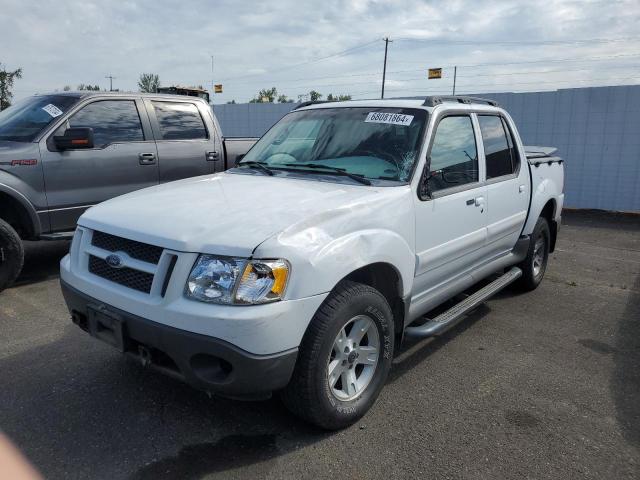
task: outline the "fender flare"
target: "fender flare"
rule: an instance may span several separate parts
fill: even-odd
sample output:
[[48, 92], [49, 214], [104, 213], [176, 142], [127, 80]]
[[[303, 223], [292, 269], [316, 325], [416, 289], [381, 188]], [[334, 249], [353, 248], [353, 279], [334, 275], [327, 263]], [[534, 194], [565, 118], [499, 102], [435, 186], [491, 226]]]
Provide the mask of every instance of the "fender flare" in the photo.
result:
[[[294, 284], [288, 287], [295, 287], [286, 293], [293, 299], [326, 293], [330, 291], [343, 279], [353, 272], [369, 265], [380, 263], [388, 264], [397, 272], [401, 285], [400, 296], [407, 296], [411, 291], [415, 266], [415, 256], [404, 238], [391, 230], [381, 229], [368, 229], [351, 232], [332, 239], [317, 249], [307, 250], [304, 244], [287, 252], [288, 258], [297, 268], [293, 274], [296, 278]], [[255, 252], [257, 257], [277, 252], [273, 245], [264, 249], [262, 245]]]
[[38, 237], [42, 231], [40, 219], [35, 208], [25, 196], [18, 191], [4, 184], [0, 184], [0, 193], [4, 193], [19, 203], [26, 212], [29, 218], [34, 237]]
[[528, 217], [524, 226], [522, 233], [529, 236], [533, 231], [534, 227], [544, 208], [549, 201], [553, 201], [554, 210], [551, 217], [555, 220], [557, 217], [558, 211], [558, 193], [555, 185], [550, 179], [546, 179], [539, 184], [535, 192], [532, 192], [532, 199]]

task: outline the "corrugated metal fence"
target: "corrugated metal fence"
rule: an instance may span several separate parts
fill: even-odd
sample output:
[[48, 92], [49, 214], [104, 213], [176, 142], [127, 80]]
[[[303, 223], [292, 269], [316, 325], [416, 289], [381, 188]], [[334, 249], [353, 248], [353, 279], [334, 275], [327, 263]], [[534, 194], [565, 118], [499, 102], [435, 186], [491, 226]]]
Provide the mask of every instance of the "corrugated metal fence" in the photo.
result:
[[[517, 124], [524, 143], [528, 145], [556, 146], [561, 156], [566, 159], [565, 206], [570, 207], [640, 212], [640, 86], [616, 86], [610, 87], [567, 89], [549, 92], [513, 93], [496, 93], [481, 95], [496, 100], [509, 111]], [[274, 123], [293, 108], [296, 104], [238, 104], [234, 105], [216, 105], [214, 109], [226, 136], [260, 136]]]

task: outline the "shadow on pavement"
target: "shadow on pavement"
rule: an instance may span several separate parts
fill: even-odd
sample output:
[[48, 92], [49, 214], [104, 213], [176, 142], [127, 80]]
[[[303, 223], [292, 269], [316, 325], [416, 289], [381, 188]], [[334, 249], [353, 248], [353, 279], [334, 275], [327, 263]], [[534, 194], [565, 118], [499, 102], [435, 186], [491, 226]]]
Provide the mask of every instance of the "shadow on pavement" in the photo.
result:
[[[276, 435], [229, 435], [214, 443], [205, 443], [183, 447], [176, 456], [169, 457], [150, 464], [139, 470], [131, 478], [135, 480], [169, 480], [175, 479], [194, 480], [199, 479], [208, 474], [225, 471], [242, 465], [266, 461], [281, 454], [276, 445]], [[262, 473], [268, 473], [267, 469]]]
[[618, 422], [626, 439], [635, 446], [640, 446], [640, 276], [638, 276], [633, 288], [625, 311], [618, 325], [616, 336], [616, 346], [614, 353], [615, 370], [610, 385], [616, 403], [617, 417]]
[[574, 225], [582, 227], [593, 228], [608, 230], [623, 230], [640, 231], [640, 215], [636, 213], [631, 213], [584, 209], [580, 210], [565, 209], [562, 213], [562, 221], [563, 225]]
[[23, 269], [15, 284], [17, 286], [40, 282], [52, 278], [56, 278], [59, 274], [59, 265], [60, 261], [69, 250], [70, 241], [49, 241], [25, 242], [25, 259]]

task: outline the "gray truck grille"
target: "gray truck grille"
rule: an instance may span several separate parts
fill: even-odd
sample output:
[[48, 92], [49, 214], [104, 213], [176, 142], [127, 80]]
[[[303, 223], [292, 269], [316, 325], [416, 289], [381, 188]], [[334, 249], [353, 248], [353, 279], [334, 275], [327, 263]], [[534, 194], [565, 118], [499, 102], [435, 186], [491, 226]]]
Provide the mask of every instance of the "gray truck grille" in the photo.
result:
[[163, 251], [162, 247], [154, 246], [105, 233], [98, 231], [93, 231], [92, 245], [107, 251], [115, 252], [119, 251], [127, 253], [131, 257], [138, 260], [154, 264], [157, 264]]
[[[103, 260], [90, 254], [89, 259], [89, 272], [105, 279], [135, 290], [145, 293], [150, 293], [154, 275], [149, 273], [140, 271], [125, 267], [123, 268], [114, 268], [110, 266]], [[118, 249], [122, 251], [127, 250]]]

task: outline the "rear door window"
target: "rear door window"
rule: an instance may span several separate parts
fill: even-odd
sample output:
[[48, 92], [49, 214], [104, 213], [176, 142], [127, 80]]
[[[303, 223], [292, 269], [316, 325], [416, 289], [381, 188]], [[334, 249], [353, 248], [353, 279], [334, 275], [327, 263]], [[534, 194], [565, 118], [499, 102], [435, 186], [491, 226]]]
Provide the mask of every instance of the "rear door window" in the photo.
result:
[[94, 143], [97, 148], [101, 148], [109, 144], [144, 140], [144, 134], [135, 101], [131, 100], [106, 100], [91, 103], [85, 106], [71, 117], [68, 122], [70, 127], [88, 127], [93, 129], [94, 135]]
[[496, 178], [514, 173], [513, 148], [513, 143], [508, 139], [504, 124], [500, 116], [479, 115], [478, 119], [483, 140], [485, 157], [486, 161], [487, 179]]
[[160, 131], [161, 136], [163, 140], [189, 140], [208, 139], [207, 132], [202, 118], [195, 104], [182, 102], [174, 102], [152, 101], [154, 108]]
[[430, 154], [430, 166], [431, 176], [429, 184], [432, 191], [436, 191], [476, 182], [478, 181], [478, 164], [477, 151], [473, 126], [470, 116], [451, 116], [443, 118], [438, 124]]

